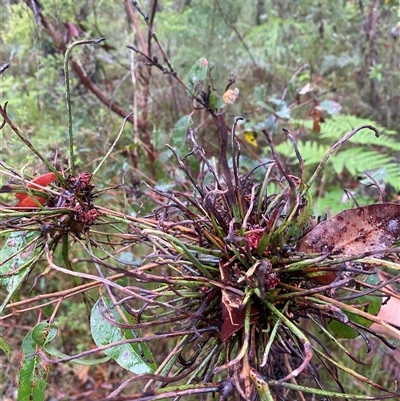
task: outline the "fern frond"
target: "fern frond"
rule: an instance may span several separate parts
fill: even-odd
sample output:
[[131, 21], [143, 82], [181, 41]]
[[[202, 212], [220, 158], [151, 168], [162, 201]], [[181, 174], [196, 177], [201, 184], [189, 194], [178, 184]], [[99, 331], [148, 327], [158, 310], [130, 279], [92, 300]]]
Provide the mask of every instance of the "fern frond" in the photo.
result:
[[377, 151], [369, 150], [360, 147], [356, 147], [343, 150], [332, 156], [330, 160], [336, 173], [341, 174], [345, 168], [351, 175], [356, 175], [365, 171], [377, 169], [392, 164], [392, 158], [388, 155], [382, 154]]
[[374, 136], [371, 132], [361, 132], [351, 138], [348, 142], [365, 145], [370, 145], [389, 148], [398, 151], [400, 147], [398, 137], [396, 141], [396, 132], [384, 128], [371, 120], [359, 118], [351, 115], [340, 115], [327, 119], [321, 126], [320, 138], [332, 141], [338, 140], [346, 134], [358, 126], [365, 125], [371, 125], [377, 128], [380, 133], [380, 137], [378, 138]]
[[344, 210], [355, 206], [353, 200], [346, 197], [345, 193], [343, 188], [336, 187], [332, 187], [330, 190], [325, 192], [323, 196], [319, 196], [314, 198], [313, 207], [313, 212], [315, 216], [322, 216], [326, 214], [332, 215], [340, 212]]
[[[323, 145], [313, 141], [300, 141], [297, 143], [300, 154], [301, 154], [306, 166], [310, 166], [319, 163], [329, 148], [329, 146]], [[286, 141], [276, 146], [277, 152], [287, 157], [296, 157], [293, 149], [293, 145], [290, 141]]]
[[389, 166], [385, 166], [385, 168], [387, 175], [385, 182], [391, 185], [397, 191], [395, 192], [400, 192], [400, 167], [399, 163], [392, 162]]

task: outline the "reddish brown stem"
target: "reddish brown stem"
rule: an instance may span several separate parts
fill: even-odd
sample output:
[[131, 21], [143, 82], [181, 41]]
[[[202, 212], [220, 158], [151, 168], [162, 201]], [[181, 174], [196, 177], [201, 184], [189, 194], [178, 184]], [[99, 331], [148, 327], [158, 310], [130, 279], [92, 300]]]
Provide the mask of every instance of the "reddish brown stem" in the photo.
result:
[[[69, 61], [72, 69], [79, 78], [83, 85], [99, 99], [104, 104], [111, 110], [118, 115], [125, 118], [131, 113], [109, 96], [91, 80], [85, 69], [71, 57]], [[34, 1], [25, 0], [25, 2], [32, 11], [34, 13], [36, 21], [40, 21], [47, 33], [52, 39], [58, 51], [63, 54], [67, 51], [67, 45], [62, 36], [54, 27], [51, 23], [43, 14], [41, 7]], [[147, 128], [146, 118], [138, 119], [137, 122], [138, 129], [142, 131], [144, 136], [142, 141], [147, 145], [146, 150], [150, 161], [154, 163], [155, 157], [154, 149], [151, 143]], [[131, 116], [126, 119], [133, 124], [135, 119]]]

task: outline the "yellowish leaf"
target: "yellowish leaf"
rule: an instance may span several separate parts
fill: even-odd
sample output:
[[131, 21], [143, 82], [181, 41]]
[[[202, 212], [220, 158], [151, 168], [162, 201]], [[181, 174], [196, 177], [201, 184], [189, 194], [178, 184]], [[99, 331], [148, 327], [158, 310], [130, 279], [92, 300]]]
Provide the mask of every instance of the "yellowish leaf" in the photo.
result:
[[246, 131], [244, 134], [244, 138], [246, 142], [247, 142], [253, 146], [256, 147], [258, 146], [257, 137], [257, 133], [256, 133], [252, 131]]
[[224, 93], [222, 97], [222, 101], [226, 104], [230, 104], [234, 103], [237, 98], [239, 94], [239, 89], [237, 88], [233, 89], [229, 89]]

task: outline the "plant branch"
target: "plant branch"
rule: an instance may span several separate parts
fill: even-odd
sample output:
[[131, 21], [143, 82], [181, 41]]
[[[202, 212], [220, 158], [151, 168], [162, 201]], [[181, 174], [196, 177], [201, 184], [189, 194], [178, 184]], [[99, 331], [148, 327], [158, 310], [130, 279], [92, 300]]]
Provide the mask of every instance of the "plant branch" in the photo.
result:
[[[111, 98], [92, 81], [83, 67], [78, 62], [71, 58], [69, 61], [73, 71], [74, 71], [84, 86], [100, 100], [105, 105], [115, 113], [121, 117], [125, 118], [130, 113]], [[33, 7], [32, 3], [36, 3], [33, 1], [25, 0], [25, 2], [33, 12], [37, 12], [39, 20], [49, 36], [51, 37], [58, 51], [63, 54], [67, 51], [67, 46], [61, 34], [55, 30], [54, 26], [50, 22], [44, 15], [40, 7]], [[142, 129], [143, 125], [143, 121], [138, 120], [138, 126]], [[133, 124], [133, 117], [131, 116], [127, 121]]]
[[363, 129], [369, 129], [374, 131], [376, 137], [379, 137], [379, 133], [377, 129], [370, 125], [363, 125], [353, 130], [337, 142], [328, 150], [319, 164], [316, 169], [312, 176], [304, 187], [303, 191], [301, 196], [303, 196], [307, 193], [309, 189], [316, 179], [322, 169], [329, 158], [337, 148], [346, 142], [359, 131]]

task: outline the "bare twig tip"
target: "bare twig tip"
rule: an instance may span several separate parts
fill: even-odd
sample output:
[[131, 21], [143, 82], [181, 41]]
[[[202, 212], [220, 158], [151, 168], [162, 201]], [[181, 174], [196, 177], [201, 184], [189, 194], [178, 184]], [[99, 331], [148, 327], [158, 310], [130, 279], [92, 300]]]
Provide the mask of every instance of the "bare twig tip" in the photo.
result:
[[3, 64], [0, 68], [0, 75], [6, 70], [9, 68], [10, 64], [11, 63], [7, 63]]

